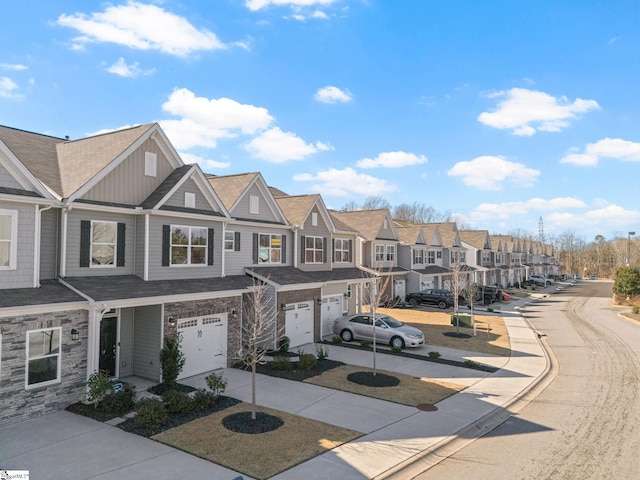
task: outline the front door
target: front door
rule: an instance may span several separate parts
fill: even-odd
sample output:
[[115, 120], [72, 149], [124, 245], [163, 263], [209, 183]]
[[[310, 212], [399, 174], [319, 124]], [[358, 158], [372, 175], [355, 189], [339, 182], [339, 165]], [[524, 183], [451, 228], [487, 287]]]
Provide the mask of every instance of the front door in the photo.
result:
[[99, 366], [99, 370], [104, 370], [108, 372], [113, 376], [116, 376], [117, 335], [117, 316], [113, 316], [111, 317], [105, 317], [101, 320], [100, 327], [100, 345]]

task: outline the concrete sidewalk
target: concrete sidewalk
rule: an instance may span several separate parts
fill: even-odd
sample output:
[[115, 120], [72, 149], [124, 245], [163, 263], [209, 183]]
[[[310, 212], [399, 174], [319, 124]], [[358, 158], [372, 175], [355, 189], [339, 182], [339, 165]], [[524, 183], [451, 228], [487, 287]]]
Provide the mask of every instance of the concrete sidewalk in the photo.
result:
[[[313, 385], [258, 375], [257, 404], [362, 432], [364, 436], [280, 474], [275, 479], [316, 479], [411, 478], [410, 471], [420, 468], [429, 451], [473, 430], [477, 431], [508, 416], [507, 407], [541, 377], [547, 371], [547, 357], [536, 335], [516, 310], [504, 312], [531, 300], [511, 301], [503, 311], [510, 338], [512, 353], [509, 358], [484, 356], [476, 353], [438, 348], [446, 359], [467, 359], [499, 366], [500, 370], [492, 374], [485, 372], [379, 353], [376, 358], [379, 369], [467, 385], [465, 390], [438, 403], [436, 412], [424, 412], [416, 408], [338, 391]], [[0, 469], [28, 469], [33, 478], [98, 479], [133, 478], [139, 479], [198, 478], [235, 479], [238, 473], [139, 436], [123, 432], [117, 428], [66, 412], [61, 412], [0, 428]], [[225, 394], [246, 401], [251, 399], [251, 373], [228, 368], [223, 375], [229, 380]], [[330, 358], [349, 364], [367, 366], [371, 365], [371, 352], [330, 346]], [[199, 375], [182, 382], [202, 388], [205, 375]]]

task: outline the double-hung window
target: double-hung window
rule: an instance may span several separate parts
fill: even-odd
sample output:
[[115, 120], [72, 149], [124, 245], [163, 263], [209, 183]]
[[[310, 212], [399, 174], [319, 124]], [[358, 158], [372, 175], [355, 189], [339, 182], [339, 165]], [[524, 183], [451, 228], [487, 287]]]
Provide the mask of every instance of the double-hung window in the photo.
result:
[[414, 255], [413, 262], [415, 264], [423, 264], [424, 262], [424, 249], [418, 248], [413, 250], [413, 257]]
[[387, 245], [386, 248], [386, 261], [391, 262], [395, 261], [395, 245]]
[[375, 260], [376, 262], [380, 262], [384, 261], [385, 255], [385, 246], [381, 244], [376, 244], [375, 247]]
[[55, 328], [27, 331], [27, 344], [26, 385], [27, 388], [52, 384], [60, 381], [61, 363], [60, 359], [61, 345], [61, 327]]
[[17, 243], [17, 211], [7, 210], [0, 209], [0, 270], [16, 269]]
[[207, 228], [201, 227], [177, 226], [171, 225], [171, 265], [207, 265], [207, 241], [208, 239]]
[[307, 236], [305, 238], [305, 263], [323, 263], [323, 237]]
[[225, 231], [224, 248], [228, 251], [233, 251], [235, 248], [235, 232], [229, 231]]
[[433, 265], [431, 264], [435, 264], [435, 260], [436, 252], [432, 250], [429, 250], [428, 253], [428, 264]]
[[117, 226], [117, 222], [91, 221], [91, 267], [112, 267], [116, 265]]
[[334, 242], [335, 247], [334, 248], [334, 261], [337, 263], [342, 263], [349, 262], [350, 252], [350, 243], [348, 239], [335, 239]]
[[282, 235], [278, 234], [259, 234], [258, 263], [281, 263], [282, 255]]

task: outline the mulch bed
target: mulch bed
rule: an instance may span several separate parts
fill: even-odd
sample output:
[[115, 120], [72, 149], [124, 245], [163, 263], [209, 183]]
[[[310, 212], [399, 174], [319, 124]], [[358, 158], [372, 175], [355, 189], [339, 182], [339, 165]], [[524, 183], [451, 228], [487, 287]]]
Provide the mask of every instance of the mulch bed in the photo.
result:
[[103, 409], [99, 404], [97, 408], [92, 404], [87, 404], [78, 402], [67, 406], [65, 410], [77, 414], [94, 419], [101, 422], [105, 422], [110, 420], [119, 416], [117, 413], [109, 412]]
[[[292, 362], [291, 368], [287, 370], [277, 370], [271, 367], [269, 363], [259, 364], [256, 367], [256, 372], [274, 377], [298, 381], [303, 381], [307, 379], [318, 375], [324, 372], [343, 365], [344, 363], [327, 359], [319, 360], [317, 362], [316, 368], [312, 369], [299, 369], [296, 362]], [[241, 366], [236, 366], [236, 368], [246, 368]]]
[[347, 379], [351, 382], [370, 387], [393, 387], [400, 384], [400, 379], [394, 376], [378, 373], [375, 374], [369, 371], [362, 371], [360, 372], [355, 372], [347, 375]]
[[229, 415], [222, 420], [222, 425], [229, 430], [236, 433], [253, 434], [260, 434], [273, 431], [283, 426], [284, 422], [280, 417], [263, 412], [256, 412], [256, 418], [252, 420], [252, 412], [241, 412]]
[[151, 393], [156, 395], [161, 396], [166, 392], [170, 390], [179, 391], [187, 393], [190, 393], [196, 390], [196, 388], [183, 384], [177, 383], [171, 386], [167, 386], [165, 383], [159, 383], [161, 384], [153, 385], [146, 390]]

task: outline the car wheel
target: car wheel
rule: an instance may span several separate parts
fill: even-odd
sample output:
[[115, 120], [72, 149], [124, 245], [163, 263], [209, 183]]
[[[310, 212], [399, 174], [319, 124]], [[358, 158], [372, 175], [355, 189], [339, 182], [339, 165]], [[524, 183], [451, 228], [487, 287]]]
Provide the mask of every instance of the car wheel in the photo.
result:
[[345, 342], [349, 342], [353, 340], [353, 336], [352, 332], [346, 329], [342, 330], [342, 331], [340, 335], [343, 341]]
[[418, 303], [417, 299], [414, 297], [412, 297], [409, 301], [409, 302], [412, 306], [416, 306]]
[[447, 305], [446, 302], [441, 300], [441, 301], [438, 302], [437, 306], [441, 309], [445, 309]]
[[403, 349], [405, 345], [405, 344], [404, 340], [400, 337], [396, 336], [391, 339], [390, 343], [391, 347], [399, 349]]

